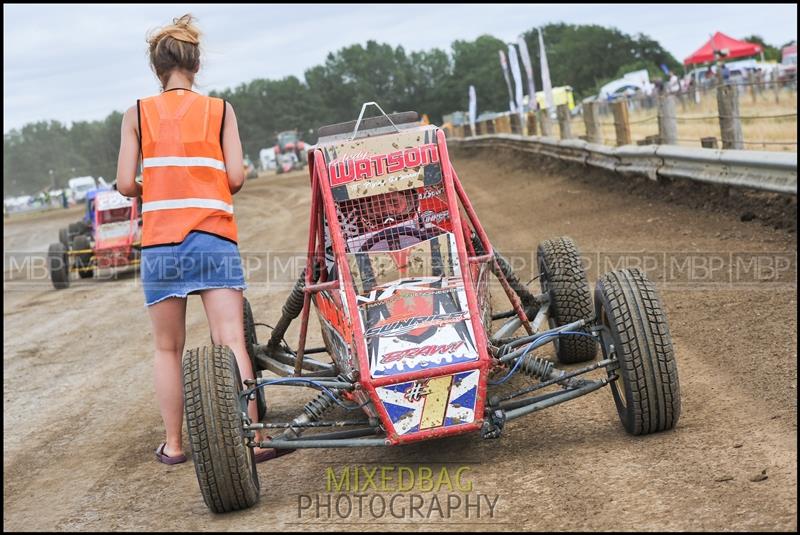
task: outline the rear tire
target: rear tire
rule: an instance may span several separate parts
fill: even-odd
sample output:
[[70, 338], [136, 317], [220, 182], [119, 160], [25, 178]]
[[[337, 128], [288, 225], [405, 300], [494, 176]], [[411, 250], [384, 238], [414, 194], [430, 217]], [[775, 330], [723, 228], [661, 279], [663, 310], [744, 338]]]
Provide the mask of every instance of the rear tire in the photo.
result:
[[[578, 249], [573, 240], [567, 236], [543, 241], [537, 248], [537, 261], [539, 268], [541, 291], [549, 295], [550, 324], [551, 328], [568, 324], [584, 318], [589, 323], [593, 317], [592, 295]], [[577, 335], [563, 335], [555, 338], [557, 358], [562, 364], [574, 364], [593, 360], [597, 352], [597, 344], [592, 337]], [[589, 333], [586, 327], [578, 330]]]
[[63, 228], [59, 229], [59, 242], [64, 245], [64, 247], [68, 249], [69, 247], [69, 232], [67, 228]]
[[[259, 377], [258, 372], [261, 371], [257, 366], [256, 361], [256, 353], [258, 344], [253, 314], [248, 300], [244, 297], [243, 302], [243, 317], [245, 341], [252, 368], [256, 379]], [[263, 388], [256, 390], [256, 400], [259, 421], [263, 421], [267, 411], [267, 407]]]
[[620, 366], [616, 373], [621, 377], [610, 385], [621, 422], [628, 433], [636, 436], [672, 429], [679, 419], [681, 408], [680, 392], [677, 369], [667, 320], [654, 285], [637, 269], [623, 269], [606, 274], [598, 280], [595, 291], [595, 305], [598, 312], [598, 323], [608, 328]]
[[69, 258], [65, 247], [61, 242], [50, 244], [48, 251], [48, 267], [50, 274], [52, 283], [55, 289], [63, 289], [69, 287]]
[[196, 473], [204, 500], [211, 511], [221, 513], [248, 508], [258, 501], [260, 486], [252, 448], [247, 446], [243, 423], [243, 407], [238, 396], [243, 386], [233, 352], [227, 346], [213, 345], [188, 351], [183, 358], [183, 375], [186, 421]]
[[[75, 255], [76, 259], [75, 263], [77, 268], [79, 268], [78, 274], [81, 279], [85, 279], [92, 278], [94, 274], [94, 269], [91, 265], [92, 252]], [[84, 235], [80, 235], [75, 237], [73, 242], [75, 250], [84, 250], [91, 249], [91, 244], [88, 238]]]
[[86, 223], [82, 220], [77, 222], [69, 224], [68, 227], [68, 233], [74, 238], [75, 236], [85, 234], [89, 232], [89, 227]]

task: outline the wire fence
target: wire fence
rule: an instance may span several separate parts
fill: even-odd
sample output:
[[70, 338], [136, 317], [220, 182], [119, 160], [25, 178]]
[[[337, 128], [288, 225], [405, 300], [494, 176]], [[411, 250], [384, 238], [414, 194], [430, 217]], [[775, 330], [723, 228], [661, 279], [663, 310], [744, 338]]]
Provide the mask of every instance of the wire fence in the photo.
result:
[[[677, 122], [677, 143], [690, 146], [718, 146], [717, 141], [724, 147], [735, 141], [722, 133], [721, 120], [733, 120], [738, 122], [742, 132], [740, 143], [747, 149], [797, 151], [797, 79], [786, 80], [769, 80], [741, 81], [725, 84], [734, 89], [738, 105], [738, 113], [720, 112], [717, 86], [689, 87], [673, 93], [664, 93], [675, 97], [674, 115], [661, 114], [661, 120]], [[659, 100], [657, 95], [640, 94], [624, 97], [628, 110], [628, 123], [632, 139], [636, 142], [651, 141], [659, 136]], [[612, 101], [604, 101], [597, 104], [604, 144], [616, 145], [616, 123], [613, 118]], [[577, 118], [583, 123], [582, 113]]]
[[[755, 76], [749, 80], [738, 79], [719, 85], [716, 79], [686, 86], [675, 92], [662, 91], [662, 95], [675, 97], [670, 107], [661, 106], [658, 92], [647, 94], [640, 92], [631, 95], [619, 96], [612, 100], [595, 100], [593, 104], [597, 112], [593, 133], [593, 140], [599, 135], [603, 144], [614, 146], [622, 143], [653, 144], [664, 142], [661, 138], [662, 128], [666, 130], [666, 124], [673, 123], [674, 129], [668, 138], [670, 142], [686, 146], [756, 149], [797, 152], [797, 77], [787, 79], [771, 78], [761, 79]], [[532, 133], [534, 128], [539, 135], [588, 139], [584, 103], [580, 103], [569, 114], [561, 113], [560, 119], [550, 118], [539, 111], [533, 120], [507, 113], [477, 124], [477, 134], [510, 133]], [[612, 109], [624, 102], [626, 112], [616, 118]], [[732, 97], [736, 105], [729, 104]], [[467, 125], [464, 135], [469, 135]], [[718, 87], [726, 87], [721, 93]]]

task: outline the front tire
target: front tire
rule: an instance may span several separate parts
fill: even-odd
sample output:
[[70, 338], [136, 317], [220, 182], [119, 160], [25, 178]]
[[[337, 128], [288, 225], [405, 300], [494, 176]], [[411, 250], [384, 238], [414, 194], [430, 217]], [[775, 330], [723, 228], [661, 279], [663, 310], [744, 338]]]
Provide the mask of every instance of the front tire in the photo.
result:
[[69, 287], [69, 258], [65, 247], [61, 242], [50, 244], [48, 251], [48, 267], [52, 283], [55, 289], [63, 289]]
[[[542, 292], [549, 295], [550, 323], [551, 328], [568, 324], [584, 318], [589, 323], [593, 317], [592, 296], [590, 288], [577, 246], [568, 236], [543, 241], [537, 248], [537, 258]], [[597, 344], [592, 337], [580, 335], [564, 335], [555, 338], [557, 358], [563, 364], [581, 363], [593, 360], [597, 352]], [[577, 330], [588, 332], [586, 328]]]
[[667, 320], [654, 285], [637, 269], [623, 269], [606, 274], [598, 280], [595, 291], [595, 305], [598, 312], [598, 323], [608, 329], [619, 365], [617, 372], [620, 378], [610, 384], [620, 419], [626, 431], [633, 435], [644, 435], [674, 428], [679, 418], [681, 409], [680, 392], [677, 369]]
[[196, 473], [204, 500], [210, 510], [216, 513], [223, 513], [248, 508], [258, 501], [260, 486], [252, 448], [247, 446], [243, 422], [244, 407], [239, 396], [243, 386], [233, 352], [227, 346], [214, 345], [188, 351], [183, 358], [183, 375], [186, 421]]

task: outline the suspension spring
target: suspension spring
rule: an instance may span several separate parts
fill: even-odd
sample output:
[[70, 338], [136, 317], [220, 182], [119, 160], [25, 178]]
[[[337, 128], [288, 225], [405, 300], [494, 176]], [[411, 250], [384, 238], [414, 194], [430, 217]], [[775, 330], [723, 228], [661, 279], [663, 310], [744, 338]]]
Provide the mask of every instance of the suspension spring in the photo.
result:
[[[285, 437], [296, 438], [303, 432], [303, 426], [309, 423], [317, 421], [321, 418], [323, 414], [333, 406], [335, 402], [341, 398], [339, 389], [329, 389], [336, 398], [336, 400], [326, 392], [321, 392], [318, 396], [307, 403], [303, 409], [303, 413], [293, 420], [292, 425], [280, 436]], [[352, 378], [341, 374], [336, 377], [341, 381], [352, 382]]]
[[[311, 422], [316, 421], [320, 419], [324, 413], [334, 405], [335, 401], [331, 396], [323, 392], [305, 405], [303, 410]], [[336, 394], [338, 399], [338, 392], [333, 391]]]
[[519, 365], [519, 371], [531, 377], [543, 380], [549, 379], [554, 369], [554, 363], [546, 359], [530, 355], [526, 355], [520, 358], [522, 359]]
[[[289, 326], [293, 320], [299, 316], [302, 311], [304, 303], [305, 273], [306, 273], [305, 267], [282, 308], [282, 315], [272, 332], [271, 337], [267, 345], [270, 349], [279, 347]], [[317, 264], [312, 280], [317, 280], [319, 277], [319, 267]]]

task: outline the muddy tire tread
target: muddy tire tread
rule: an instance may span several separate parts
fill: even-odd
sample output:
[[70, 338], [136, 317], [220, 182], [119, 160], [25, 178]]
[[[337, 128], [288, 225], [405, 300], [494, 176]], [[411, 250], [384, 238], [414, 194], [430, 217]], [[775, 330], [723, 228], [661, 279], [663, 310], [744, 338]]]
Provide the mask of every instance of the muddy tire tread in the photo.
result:
[[[550, 308], [556, 327], [582, 319], [590, 321], [593, 316], [593, 306], [591, 290], [581, 261], [580, 254], [574, 241], [567, 236], [543, 241], [538, 247], [537, 256], [547, 267], [549, 291], [551, 301]], [[595, 359], [597, 352], [597, 343], [590, 337], [577, 335], [560, 336], [557, 355], [559, 362], [566, 364], [586, 362]]]
[[616, 331], [619, 341], [616, 349], [620, 363], [621, 386], [629, 385], [628, 407], [619, 407], [621, 420], [629, 434], [642, 435], [672, 429], [679, 419], [681, 408], [680, 388], [670, 332], [660, 299], [654, 285], [637, 269], [623, 269], [606, 274], [597, 281], [596, 293], [605, 295], [608, 320]]
[[257, 503], [259, 492], [258, 478], [252, 476], [251, 458], [242, 436], [240, 406], [237, 398], [235, 381], [237, 381], [236, 364], [232, 351], [226, 346], [214, 345], [188, 351], [183, 360], [183, 372], [186, 418], [195, 469], [205, 503], [215, 514], [248, 508]]

